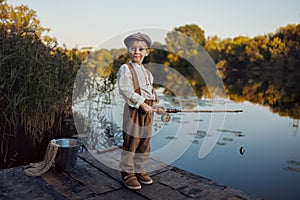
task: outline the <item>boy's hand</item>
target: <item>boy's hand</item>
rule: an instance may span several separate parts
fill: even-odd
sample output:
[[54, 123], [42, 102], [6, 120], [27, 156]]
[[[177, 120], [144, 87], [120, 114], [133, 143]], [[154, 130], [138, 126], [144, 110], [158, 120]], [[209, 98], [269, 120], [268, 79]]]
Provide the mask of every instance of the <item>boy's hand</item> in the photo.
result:
[[164, 108], [162, 107], [156, 106], [156, 105], [152, 107], [145, 103], [143, 103], [139, 106], [143, 109], [143, 111], [147, 113], [150, 112], [157, 112], [157, 114], [164, 114], [165, 112]]
[[165, 113], [165, 109], [163, 107], [155, 106], [153, 107], [155, 112], [157, 112], [157, 114], [164, 114]]
[[153, 108], [144, 102], [140, 105], [140, 106], [144, 112], [148, 113], [149, 112], [153, 112]]

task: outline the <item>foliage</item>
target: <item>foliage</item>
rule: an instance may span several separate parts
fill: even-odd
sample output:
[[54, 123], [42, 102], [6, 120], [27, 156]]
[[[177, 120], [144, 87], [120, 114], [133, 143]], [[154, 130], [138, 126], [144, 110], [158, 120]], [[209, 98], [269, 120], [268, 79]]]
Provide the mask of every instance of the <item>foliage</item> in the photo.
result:
[[35, 32], [34, 33], [39, 37], [41, 37], [43, 32], [48, 31], [50, 30], [47, 28], [43, 28], [40, 23], [36, 15], [36, 12], [28, 7], [23, 5], [14, 7], [7, 4], [6, 0], [1, 0], [0, 3], [0, 25], [6, 27], [8, 31], [13, 28], [15, 32], [17, 29], [19, 33], [19, 34], [23, 36], [29, 33]]
[[245, 101], [245, 100], [264, 105], [268, 105], [273, 111], [285, 115], [300, 119], [300, 113], [299, 107], [300, 101], [300, 87], [297, 81], [300, 77], [300, 73], [299, 69], [300, 63], [300, 24], [291, 24], [284, 27], [279, 28], [276, 32], [265, 35], [252, 38], [241, 36], [231, 39], [229, 38], [222, 40], [216, 37], [208, 38], [205, 48], [213, 58], [216, 63], [218, 69], [218, 73], [223, 79], [226, 86], [227, 94], [236, 101]]
[[[206, 42], [205, 48], [213, 58], [217, 65], [225, 70], [232, 69], [261, 69], [260, 66], [272, 66], [276, 68], [281, 68], [283, 66], [290, 71], [296, 70], [300, 57], [300, 24], [291, 24], [284, 27], [279, 28], [275, 33], [271, 33], [263, 36], [258, 36], [251, 38], [243, 36], [239, 36], [233, 39], [229, 38], [222, 40], [217, 37], [218, 36], [208, 38]], [[223, 65], [219, 65], [220, 61]]]
[[[205, 44], [205, 39], [204, 32], [198, 25], [193, 24], [191, 25], [187, 25], [175, 28], [171, 31], [167, 33], [165, 40], [165, 44], [154, 43], [152, 51], [150, 55], [150, 59], [152, 63], [158, 63], [164, 65], [164, 70], [163, 74], [160, 74], [160, 79], [164, 78], [166, 80], [159, 82], [164, 82], [166, 88], [165, 93], [172, 94], [171, 88], [177, 92], [175, 93], [185, 96], [191, 95], [195, 93], [200, 96], [203, 96], [202, 91], [203, 87], [206, 87], [205, 82], [202, 76], [197, 70], [202, 69], [205, 71], [209, 67], [205, 67], [214, 61], [205, 59], [210, 57], [203, 49], [201, 45]], [[193, 89], [193, 91], [189, 91], [184, 85], [187, 80], [189, 84]], [[215, 74], [214, 70], [211, 74]], [[181, 78], [184, 77], [184, 80]]]
[[10, 128], [10, 131], [14, 132], [18, 124], [22, 124], [27, 132], [39, 138], [47, 130], [52, 127], [54, 120], [62, 111], [66, 110], [66, 106], [70, 103], [72, 90], [72, 86], [79, 62], [75, 57], [71, 58], [65, 53], [55, 49], [52, 49], [43, 44], [35, 35], [20, 36], [15, 30], [10, 29], [14, 34], [8, 33], [6, 28], [2, 25], [1, 30], [1, 38], [0, 42], [1, 48], [0, 66], [1, 74], [1, 108], [2, 112], [1, 118], [7, 120], [3, 128]]
[[1, 3], [1, 11], [6, 8], [8, 12], [1, 12], [0, 37], [0, 103], [0, 118], [1, 122], [0, 131], [1, 143], [0, 156], [7, 160], [8, 142], [9, 138], [14, 137], [17, 132], [30, 135], [34, 141], [40, 142], [45, 135], [51, 135], [60, 134], [64, 118], [70, 111], [72, 90], [76, 74], [81, 62], [77, 57], [75, 52], [53, 46], [53, 43], [46, 43], [42, 40], [41, 35], [45, 29], [40, 26], [39, 22], [35, 17], [35, 12], [24, 6], [14, 8], [9, 6], [3, 0]]
[[174, 32], [175, 31], [179, 32], [193, 39], [194, 41], [202, 46], [204, 46], [206, 42], [205, 36], [205, 32], [199, 26], [195, 24], [190, 24], [192, 25], [187, 25], [174, 28]]

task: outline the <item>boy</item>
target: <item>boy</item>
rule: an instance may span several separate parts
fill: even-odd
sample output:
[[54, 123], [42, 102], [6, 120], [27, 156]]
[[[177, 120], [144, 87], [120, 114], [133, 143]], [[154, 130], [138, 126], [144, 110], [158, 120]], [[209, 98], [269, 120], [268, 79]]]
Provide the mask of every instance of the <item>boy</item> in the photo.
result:
[[122, 65], [118, 72], [118, 86], [120, 94], [122, 95], [126, 102], [124, 107], [123, 122], [123, 144], [120, 164], [122, 180], [127, 188], [135, 190], [141, 189], [141, 185], [140, 183], [149, 185], [153, 183], [153, 180], [147, 174], [145, 171], [144, 166], [150, 155], [150, 140], [152, 132], [153, 113], [154, 111], [163, 112], [163, 108], [158, 108], [156, 105], [158, 101], [153, 85], [153, 77], [150, 71], [146, 69], [142, 63], [145, 57], [149, 55], [152, 41], [148, 35], [141, 33], [136, 33], [125, 38], [124, 42], [127, 48], [130, 59], [129, 63]]

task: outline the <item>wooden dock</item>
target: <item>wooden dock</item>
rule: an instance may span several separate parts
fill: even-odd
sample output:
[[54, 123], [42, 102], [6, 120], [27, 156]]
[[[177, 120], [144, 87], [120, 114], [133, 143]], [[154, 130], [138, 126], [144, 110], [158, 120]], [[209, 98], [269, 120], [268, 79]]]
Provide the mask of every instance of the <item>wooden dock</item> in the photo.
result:
[[[153, 185], [142, 185], [142, 189], [137, 191], [132, 191], [126, 188], [122, 183], [119, 171], [111, 168], [97, 160], [101, 160], [101, 156], [107, 157], [107, 156], [119, 154], [121, 150], [118, 148], [112, 148], [105, 151], [96, 153], [92, 156], [88, 151], [80, 154], [75, 168], [64, 172], [58, 173], [53, 166], [49, 171], [40, 177], [29, 177], [24, 174], [23, 167], [19, 167], [0, 170], [0, 200], [13, 199], [28, 199], [32, 200], [37, 199], [55, 200], [66, 199], [119, 199], [141, 200], [150, 199], [161, 199], [165, 200], [170, 199], [174, 200], [179, 199], [202, 199], [206, 200], [219, 199], [229, 200], [242, 199], [260, 199], [260, 198], [230, 187], [218, 184], [213, 181], [190, 173], [171, 166], [166, 165], [154, 159], [150, 159], [149, 164], [161, 165], [160, 169], [150, 173], [154, 181]], [[119, 162], [117, 160], [112, 162]]]

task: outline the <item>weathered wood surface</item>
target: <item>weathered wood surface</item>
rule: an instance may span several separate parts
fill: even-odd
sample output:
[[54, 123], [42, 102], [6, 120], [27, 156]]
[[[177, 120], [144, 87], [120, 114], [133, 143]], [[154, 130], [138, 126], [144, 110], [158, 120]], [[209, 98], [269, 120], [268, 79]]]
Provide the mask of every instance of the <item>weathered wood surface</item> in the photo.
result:
[[[53, 199], [133, 199], [181, 199], [210, 199], [228, 199], [232, 200], [237, 199], [260, 199], [254, 196], [227, 186], [220, 185], [210, 180], [187, 172], [174, 167], [168, 166], [156, 160], [150, 160], [148, 164], [156, 165], [160, 165], [160, 169], [151, 173], [154, 183], [148, 186], [143, 185], [141, 190], [137, 191], [131, 191], [124, 187], [121, 181], [120, 172], [98, 161], [111, 156], [115, 158], [121, 151], [117, 148], [113, 148], [104, 152], [94, 153], [94, 156], [87, 152], [80, 154], [75, 168], [66, 172], [58, 173], [53, 167], [41, 177], [29, 177], [24, 174], [22, 167], [0, 170], [0, 199]], [[120, 161], [116, 160], [111, 160], [112, 164], [116, 164]]]
[[43, 179], [39, 178], [34, 178], [26, 176], [23, 171], [22, 167], [18, 167], [16, 168], [12, 168], [8, 169], [0, 170], [0, 199], [2, 200], [13, 199], [17, 200], [26, 199], [40, 199], [55, 200], [66, 199], [50, 185], [46, 183]]

